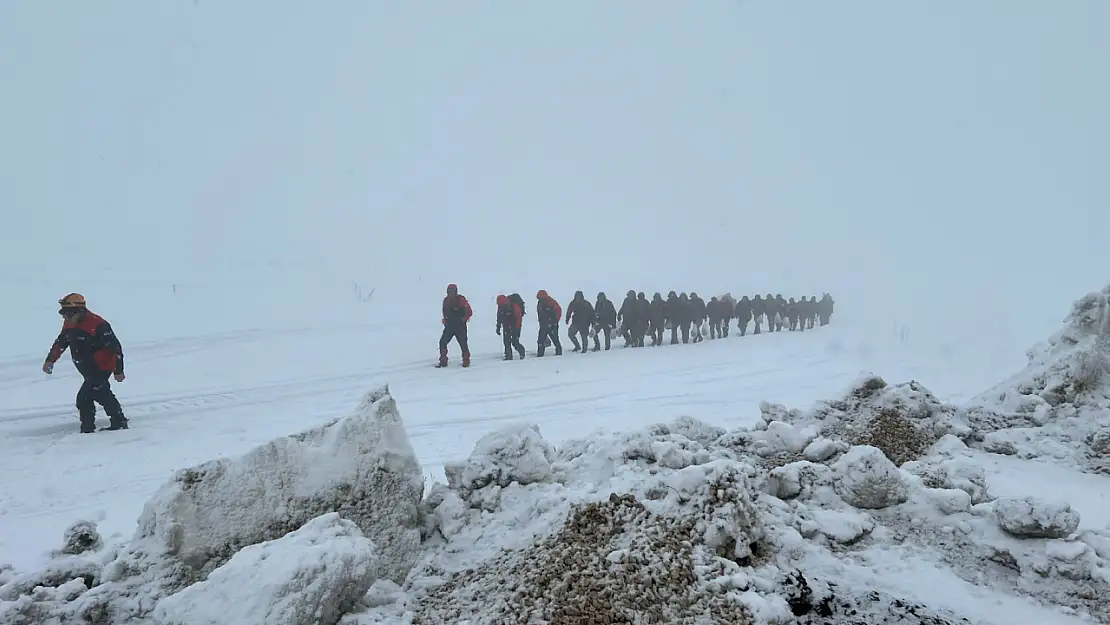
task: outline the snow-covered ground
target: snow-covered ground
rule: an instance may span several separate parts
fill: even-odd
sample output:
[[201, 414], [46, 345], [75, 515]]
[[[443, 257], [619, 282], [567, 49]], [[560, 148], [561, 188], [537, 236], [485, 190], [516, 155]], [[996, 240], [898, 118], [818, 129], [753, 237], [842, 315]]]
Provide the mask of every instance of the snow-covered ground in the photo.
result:
[[[592, 602], [575, 594], [589, 591], [618, 606], [647, 596], [659, 623], [707, 610], [726, 622], [796, 622], [1077, 623], [1110, 618], [1097, 604], [1110, 590], [1110, 479], [1099, 470], [1106, 429], [1105, 377], [1073, 389], [1078, 373], [1105, 370], [1104, 317], [1070, 321], [1023, 373], [1011, 347], [917, 337], [839, 312], [832, 325], [812, 332], [769, 334], [683, 345], [502, 362], [493, 330], [474, 322], [474, 366], [434, 370], [436, 327], [414, 322], [270, 324], [264, 329], [219, 328], [194, 336], [142, 326], [143, 340], [127, 341], [127, 326], [116, 322], [127, 351], [129, 379], [116, 387], [132, 424], [130, 431], [79, 435], [71, 404], [78, 378], [63, 365], [48, 379], [37, 371], [42, 357], [29, 351], [0, 363], [0, 471], [14, 478], [0, 484], [0, 562], [15, 567], [0, 577], [0, 617], [66, 615], [152, 618], [155, 623], [212, 623], [213, 603], [255, 591], [226, 587], [268, 557], [279, 560], [252, 601], [280, 607], [257, 622], [306, 622], [295, 593], [348, 623], [503, 622], [507, 614], [547, 613], [552, 622], [570, 622]], [[382, 509], [353, 511], [370, 544], [340, 518], [324, 517], [283, 538], [307, 520], [273, 503], [277, 487], [310, 499], [348, 478], [378, 488], [359, 465], [305, 460], [381, 446], [366, 415], [398, 413], [426, 483], [417, 518], [424, 540], [411, 573], [400, 587], [373, 569], [410, 558], [404, 542], [380, 530]], [[63, 533], [78, 519], [96, 522], [104, 546], [90, 556], [59, 555]], [[242, 489], [235, 524], [218, 541], [208, 529], [228, 499], [211, 491], [256, 469]], [[252, 449], [348, 415], [344, 432]], [[623, 566], [636, 579], [610, 587], [606, 569]], [[597, 582], [593, 590], [560, 578], [570, 567]], [[82, 573], [99, 585], [83, 595], [65, 571]], [[176, 474], [179, 469], [248, 453], [247, 459]], [[168, 554], [198, 569], [187, 576], [155, 555]], [[1084, 314], [1105, 315], [1105, 293], [1087, 302]], [[389, 395], [375, 395], [352, 414], [366, 391], [388, 384]], [[678, 587], [651, 576], [682, 569]], [[891, 385], [859, 382], [868, 370]], [[211, 572], [212, 581], [173, 593]], [[297, 477], [276, 477], [283, 461]], [[380, 467], [401, 472], [388, 458]]]
[[[831, 325], [814, 332], [769, 334], [671, 347], [580, 354], [502, 363], [489, 309], [474, 297], [477, 314], [471, 328], [475, 362], [471, 369], [434, 370], [438, 323], [395, 321], [356, 324], [350, 317], [325, 326], [297, 322], [314, 316], [301, 312], [284, 325], [275, 317], [262, 329], [249, 329], [250, 318], [217, 307], [222, 298], [269, 300], [273, 295], [261, 289], [246, 295], [228, 287], [225, 292], [182, 293], [171, 300], [176, 317], [164, 325], [144, 319], [127, 306], [119, 316], [102, 310], [124, 342], [129, 379], [115, 386], [133, 429], [101, 437], [78, 436], [73, 397], [80, 380], [65, 357], [49, 378], [38, 370], [57, 324], [49, 309], [28, 320], [31, 328], [47, 323], [37, 340], [41, 347], [0, 363], [0, 470], [22, 479], [0, 485], [0, 560], [22, 568], [36, 565], [74, 518], [92, 519], [109, 535], [129, 536], [144, 501], [174, 470], [220, 456], [242, 454], [256, 445], [348, 413], [366, 389], [387, 382], [402, 406], [410, 438], [429, 477], [442, 480], [442, 462], [466, 454], [478, 437], [503, 424], [539, 424], [553, 441], [585, 435], [600, 426], [618, 432], [686, 415], [727, 427], [749, 424], [757, 417], [759, 401], [774, 400], [801, 407], [837, 392], [863, 371], [880, 371], [892, 379], [922, 379], [946, 397], [969, 397], [997, 379], [999, 366], [1015, 368], [1021, 364], [966, 343], [957, 351], [924, 338], [914, 342], [884, 326], [876, 329], [842, 311]], [[209, 325], [219, 315], [227, 326], [191, 336], [192, 318]], [[534, 318], [529, 314], [523, 342], [534, 353]], [[369, 305], [356, 311], [368, 316], [376, 309]], [[452, 345], [453, 364], [458, 365], [457, 346]]]

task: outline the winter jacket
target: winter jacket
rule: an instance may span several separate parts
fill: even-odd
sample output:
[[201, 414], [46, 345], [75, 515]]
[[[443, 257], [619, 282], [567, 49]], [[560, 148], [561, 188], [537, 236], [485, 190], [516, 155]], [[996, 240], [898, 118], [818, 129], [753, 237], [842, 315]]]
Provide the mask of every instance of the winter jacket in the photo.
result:
[[635, 296], [627, 296], [624, 300], [617, 316], [618, 320], [623, 320], [628, 324], [630, 324], [636, 320], [635, 318], [639, 311], [639, 305]]
[[649, 305], [649, 311], [648, 316], [652, 325], [660, 326], [664, 324], [666, 319], [666, 303], [658, 293], [653, 298]]
[[542, 290], [537, 293], [537, 305], [536, 310], [539, 323], [542, 327], [557, 326], [562, 315], [562, 309], [556, 300], [548, 295], [546, 291]]
[[690, 296], [689, 300], [690, 316], [691, 321], [697, 324], [699, 324], [705, 320], [707, 313], [706, 302], [700, 297], [695, 294]]
[[756, 317], [768, 314], [768, 309], [767, 302], [757, 295], [751, 301], [751, 310], [754, 317]]
[[444, 298], [442, 304], [442, 322], [444, 326], [451, 327], [458, 327], [466, 324], [470, 319], [473, 313], [470, 305], [464, 295], [457, 294], [453, 296], [449, 295]]
[[566, 323], [575, 327], [588, 327], [592, 325], [595, 317], [595, 312], [593, 306], [585, 298], [575, 298], [568, 306], [566, 312]]
[[743, 297], [736, 305], [733, 316], [740, 322], [746, 324], [753, 318], [753, 301]]
[[636, 301], [636, 322], [639, 324], [647, 324], [651, 314], [651, 303], [646, 298], [646, 294], [640, 293]]
[[617, 312], [612, 302], [606, 298], [599, 298], [594, 308], [597, 324], [606, 328], [615, 328], [617, 324]]
[[520, 306], [503, 295], [499, 295], [497, 299], [498, 309], [496, 327], [498, 334], [503, 328], [508, 329], [521, 329], [523, 312]]
[[79, 320], [66, 320], [59, 334], [53, 343], [46, 358], [46, 362], [52, 364], [57, 362], [65, 351], [69, 349], [74, 364], [79, 373], [86, 378], [109, 374], [124, 374], [124, 357], [122, 347], [110, 324], [101, 317], [89, 311], [85, 311]]
[[677, 326], [686, 321], [686, 308], [682, 301], [676, 296], [670, 295], [665, 303], [666, 307], [666, 321], [673, 326]]

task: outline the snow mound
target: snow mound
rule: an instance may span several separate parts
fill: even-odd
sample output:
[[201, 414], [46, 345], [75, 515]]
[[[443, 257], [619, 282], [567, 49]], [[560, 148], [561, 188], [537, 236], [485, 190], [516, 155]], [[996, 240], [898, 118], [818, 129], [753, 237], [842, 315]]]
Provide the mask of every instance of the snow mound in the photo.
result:
[[1080, 516], [1067, 504], [1059, 504], [1048, 502], [1031, 497], [1022, 498], [1000, 498], [994, 502], [994, 510], [1002, 529], [1015, 536], [1035, 538], [1065, 538], [1077, 530], [1080, 523]]
[[210, 625], [216, 623], [233, 623], [237, 625], [333, 625], [360, 600], [373, 584], [377, 561], [373, 543], [364, 537], [356, 525], [333, 512], [313, 519], [300, 528], [278, 539], [245, 547], [216, 569], [206, 579], [160, 601], [152, 615], [155, 625]]
[[1110, 473], [1110, 286], [1076, 300], [1060, 331], [1027, 351], [1028, 363], [1024, 369], [972, 400], [966, 410], [966, 417], [970, 425], [979, 432], [979, 446], [989, 452], [1028, 458], [1040, 457], [1065, 462], [1092, 472]]
[[[848, 588], [832, 581], [832, 571], [804, 572], [809, 558], [826, 557], [865, 545], [880, 525], [870, 512], [851, 506], [836, 493], [837, 480], [849, 475], [867, 502], [905, 500], [914, 482], [874, 448], [851, 449], [837, 468], [803, 460], [768, 471], [758, 453], [738, 453], [733, 446], [744, 437], [687, 418], [635, 432], [568, 441], [548, 454], [520, 453], [520, 449], [551, 450], [536, 429], [507, 428], [480, 441], [471, 457], [452, 466], [484, 466], [488, 457], [503, 457], [488, 447], [492, 441], [504, 441], [507, 457], [545, 457], [552, 467], [542, 482], [491, 484], [475, 489], [460, 480], [433, 488], [425, 505], [432, 521], [422, 560], [401, 588], [365, 601], [365, 610], [344, 617], [343, 625], [407, 622], [424, 624], [542, 622], [558, 625], [587, 622], [608, 623], [958, 623], [960, 619], [885, 590]], [[778, 430], [801, 452], [806, 437], [785, 424]]]
[[504, 488], [515, 482], [522, 485], [543, 482], [551, 478], [554, 455], [553, 448], [542, 437], [537, 427], [530, 425], [511, 426], [480, 437], [471, 456], [464, 462], [445, 463], [445, 472], [448, 485], [459, 489], [465, 493], [472, 493], [490, 486]]
[[[962, 419], [958, 408], [940, 401], [927, 389], [915, 381], [892, 385], [877, 375], [867, 375], [858, 379], [840, 397], [822, 402], [810, 411], [791, 410], [780, 404], [764, 403], [760, 406], [765, 427], [763, 434], [755, 437], [756, 445], [769, 446], [774, 454], [785, 454], [790, 461], [800, 459], [799, 452], [809, 459], [821, 461], [838, 452], [834, 442], [839, 441], [852, 445], [870, 446], [880, 450], [896, 465], [918, 459], [941, 437], [950, 434], [963, 437], [971, 433]], [[789, 429], [782, 427], [788, 424], [795, 427]], [[760, 450], [760, 455], [772, 455]]]
[[77, 555], [100, 549], [103, 544], [96, 523], [85, 520], [79, 520], [70, 525], [65, 531], [63, 538], [63, 545], [60, 551], [62, 554]]
[[135, 540], [153, 540], [159, 548], [204, 575], [221, 565], [242, 547], [279, 538], [323, 513], [335, 511], [356, 524], [378, 547], [380, 559], [379, 577], [401, 582], [415, 563], [420, 540], [419, 506], [423, 493], [423, 472], [407, 437], [393, 398], [385, 388], [367, 395], [353, 415], [303, 433], [270, 442], [236, 459], [220, 459], [180, 471], [148, 501], [139, 520]]
[[[0, 591], [0, 625], [104, 625], [147, 624], [158, 603], [172, 596], [162, 616], [190, 623], [201, 617], [185, 614], [185, 608], [215, 599], [236, 571], [257, 570], [253, 577], [266, 581], [265, 590], [239, 586], [239, 601], [257, 606], [272, 601], [291, 608], [282, 618], [295, 618], [298, 604], [330, 605], [322, 614], [336, 617], [376, 579], [404, 580], [420, 555], [423, 475], [387, 387], [368, 394], [351, 417], [261, 446], [241, 458], [219, 460], [181, 471], [147, 502], [134, 537], [128, 544], [56, 558], [40, 571], [28, 574], [5, 573]], [[81, 546], [91, 537], [89, 525], [75, 524], [65, 536]], [[311, 552], [314, 543], [320, 570], [307, 565], [312, 559], [291, 555], [287, 561], [272, 556], [279, 552]], [[364, 546], [373, 544], [372, 557], [354, 558], [352, 524]], [[244, 548], [262, 543], [267, 544], [230, 563]], [[307, 531], [282, 543], [281, 539], [314, 521]], [[182, 594], [207, 579], [211, 582]], [[335, 545], [321, 542], [334, 537]]]
[[860, 509], [880, 509], [903, 503], [908, 499], [909, 494], [907, 485], [899, 470], [879, 448], [867, 446], [856, 446], [839, 458], [832, 467], [836, 474], [835, 483], [837, 492], [848, 504]]

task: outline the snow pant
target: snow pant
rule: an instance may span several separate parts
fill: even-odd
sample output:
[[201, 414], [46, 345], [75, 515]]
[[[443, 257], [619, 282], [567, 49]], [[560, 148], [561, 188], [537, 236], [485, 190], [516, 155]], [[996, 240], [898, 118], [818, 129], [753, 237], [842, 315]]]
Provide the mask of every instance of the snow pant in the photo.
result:
[[679, 324], [672, 322], [670, 329], [671, 333], [670, 340], [670, 344], [674, 345], [679, 343], [678, 332], [679, 334]]
[[589, 325], [572, 324], [568, 329], [568, 335], [572, 344], [574, 347], [573, 351], [578, 352], [586, 353], [588, 348], [588, 337], [590, 328]]
[[648, 328], [646, 323], [637, 320], [630, 324], [630, 330], [631, 346], [636, 347], [643, 347], [645, 343], [645, 339]]
[[709, 319], [709, 331], [710, 339], [715, 339], [721, 336], [721, 321], [718, 319]]
[[597, 326], [593, 335], [594, 351], [598, 351], [602, 348], [600, 346], [599, 335], [604, 335], [604, 350], [611, 350], [611, 336], [613, 329], [611, 326]]
[[558, 323], [550, 325], [545, 325], [541, 324], [539, 328], [537, 357], [543, 357], [545, 353], [545, 349], [549, 341], [555, 347], [555, 355], [562, 355], [562, 348], [558, 333]]
[[86, 377], [77, 394], [75, 403], [79, 414], [82, 433], [95, 432], [96, 403], [99, 403], [110, 418], [110, 427], [115, 428], [126, 426], [127, 421], [123, 413], [121, 405], [111, 389], [110, 380], [110, 374], [104, 373]]
[[655, 346], [662, 344], [664, 339], [664, 335], [665, 323], [661, 320], [656, 322], [652, 322], [649, 328], [649, 333], [652, 339], [652, 345]]
[[519, 354], [520, 359], [525, 358], [525, 350], [519, 340], [521, 329], [517, 328], [506, 327], [502, 329], [502, 335], [505, 353], [504, 360], [513, 360], [512, 352], [514, 348]]
[[755, 314], [753, 320], [754, 318], [754, 325], [753, 334], [761, 334], [761, 326], [763, 318], [763, 314]]
[[690, 333], [691, 327], [691, 323], [687, 321], [680, 324], [680, 328], [682, 339], [682, 343], [685, 344], [689, 343]]
[[798, 317], [794, 315], [788, 316], [789, 322], [789, 331], [796, 331], [798, 323]]
[[738, 325], [738, 330], [741, 337], [746, 336], [748, 323], [750, 322], [750, 319], [739, 318], [737, 319]]
[[702, 328], [703, 320], [695, 321], [694, 323], [693, 321], [691, 333], [693, 343], [697, 343], [701, 342], [705, 339], [702, 334]]
[[448, 325], [444, 327], [439, 343], [440, 365], [446, 366], [448, 362], [448, 345], [452, 339], [456, 340], [462, 352], [462, 362], [463, 366], [469, 366], [470, 360], [470, 353], [468, 345], [467, 330], [466, 323], [456, 325]]
[[632, 337], [631, 329], [631, 325], [628, 320], [623, 320], [620, 325], [620, 331], [621, 335], [624, 339], [626, 347], [631, 346], [633, 342]]
[[810, 315], [807, 319], [808, 326], [807, 329], [813, 329], [814, 327], [816, 315]]
[[731, 317], [722, 319], [719, 331], [720, 333], [719, 337], [726, 338], [729, 336], [730, 329], [730, 325]]

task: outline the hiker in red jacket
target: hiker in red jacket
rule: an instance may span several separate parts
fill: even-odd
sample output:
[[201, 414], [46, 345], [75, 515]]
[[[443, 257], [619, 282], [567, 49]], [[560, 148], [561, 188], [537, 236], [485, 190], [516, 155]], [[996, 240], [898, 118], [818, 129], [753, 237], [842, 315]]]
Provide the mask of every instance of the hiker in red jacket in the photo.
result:
[[521, 360], [525, 358], [525, 350], [519, 340], [522, 326], [523, 306], [505, 295], [498, 295], [497, 300], [498, 311], [497, 312], [496, 333], [502, 336], [505, 354], [503, 359], [509, 361], [513, 360], [512, 352], [515, 347]]
[[537, 291], [537, 299], [536, 312], [539, 326], [537, 357], [543, 357], [548, 340], [555, 346], [555, 356], [562, 355], [562, 348], [559, 338], [559, 323], [562, 316], [562, 309], [558, 302], [548, 294], [546, 290]]
[[42, 368], [43, 372], [49, 375], [53, 372], [54, 365], [65, 351], [69, 350], [75, 366], [84, 379], [76, 398], [76, 406], [79, 412], [81, 433], [95, 433], [96, 403], [100, 403], [110, 418], [109, 430], [128, 429], [128, 422], [124, 415], [120, 403], [110, 388], [110, 379], [113, 375], [117, 382], [124, 382], [124, 360], [122, 347], [111, 326], [107, 321], [87, 309], [85, 298], [78, 293], [72, 293], [59, 300], [60, 312], [64, 320], [62, 328], [49, 351]]
[[458, 293], [457, 285], [449, 284], [447, 288], [447, 294], [442, 303], [442, 317], [443, 331], [439, 345], [440, 358], [436, 366], [440, 368], [448, 366], [448, 344], [453, 338], [457, 341], [462, 352], [462, 367], [470, 367], [470, 355], [467, 337], [467, 324], [472, 315], [472, 309], [466, 298]]

